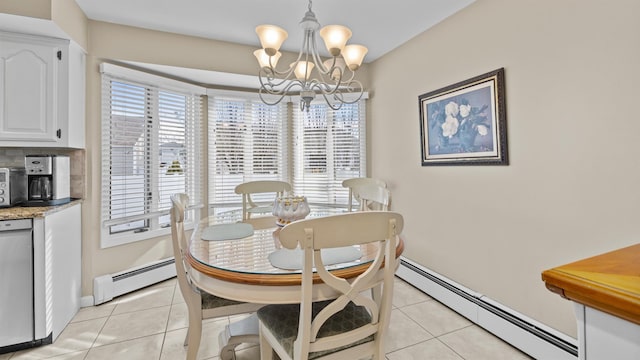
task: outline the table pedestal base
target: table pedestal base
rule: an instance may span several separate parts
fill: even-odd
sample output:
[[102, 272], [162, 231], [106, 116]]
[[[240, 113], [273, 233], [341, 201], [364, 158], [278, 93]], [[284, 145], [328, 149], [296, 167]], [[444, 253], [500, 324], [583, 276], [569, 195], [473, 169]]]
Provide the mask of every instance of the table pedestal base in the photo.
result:
[[259, 325], [257, 315], [254, 313], [249, 316], [241, 320], [233, 322], [226, 326], [224, 330], [219, 335], [219, 342], [221, 350], [220, 355], [221, 360], [235, 360], [235, 348], [242, 343], [259, 343]]

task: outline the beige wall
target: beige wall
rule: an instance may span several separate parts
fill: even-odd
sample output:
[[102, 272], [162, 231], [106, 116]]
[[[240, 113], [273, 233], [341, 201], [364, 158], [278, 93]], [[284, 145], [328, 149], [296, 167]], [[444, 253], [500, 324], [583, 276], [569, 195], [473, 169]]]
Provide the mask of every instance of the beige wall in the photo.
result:
[[[640, 239], [640, 153], [638, 146], [640, 127], [636, 107], [640, 100], [640, 41], [639, 2], [634, 0], [599, 1], [555, 0], [534, 1], [478, 0], [470, 6], [375, 62], [370, 70], [375, 94], [371, 102], [373, 175], [389, 181], [393, 196], [393, 207], [405, 215], [406, 257], [526, 315], [575, 337], [575, 320], [570, 302], [546, 290], [540, 276], [542, 270], [635, 243]], [[419, 95], [496, 69], [505, 67], [509, 166], [421, 167], [420, 158]]]
[[51, 6], [52, 20], [76, 42], [84, 49], [87, 49], [87, 29], [88, 19], [74, 0], [51, 0]]
[[0, 3], [0, 13], [31, 17], [42, 19], [51, 20], [51, 0], [31, 0], [27, 1], [23, 0], [2, 0]]

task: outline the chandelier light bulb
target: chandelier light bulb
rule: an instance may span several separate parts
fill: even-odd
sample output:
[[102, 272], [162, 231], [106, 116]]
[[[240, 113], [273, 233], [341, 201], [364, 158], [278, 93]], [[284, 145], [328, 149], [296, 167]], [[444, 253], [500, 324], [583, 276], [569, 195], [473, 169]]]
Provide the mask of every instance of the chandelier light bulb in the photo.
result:
[[[328, 59], [323, 62], [324, 67], [329, 71], [331, 71], [329, 75], [332, 80], [336, 81], [340, 81], [344, 72], [345, 66], [345, 62], [343, 58], [336, 58], [334, 64], [334, 59]], [[331, 70], [332, 64], [334, 67], [332, 71]]]
[[341, 52], [352, 35], [351, 29], [341, 25], [328, 25], [320, 29], [319, 33], [323, 40], [327, 49], [332, 56], [339, 56]]
[[301, 81], [305, 81], [310, 78], [310, 74], [313, 70], [315, 65], [311, 62], [303, 61], [298, 61], [300, 62], [295, 62], [290, 64], [290, 68], [295, 66], [295, 68], [294, 72], [297, 79]]
[[267, 55], [273, 56], [277, 53], [281, 46], [288, 36], [288, 33], [283, 29], [277, 26], [273, 25], [261, 25], [256, 28], [256, 32], [260, 40], [261, 44]]
[[282, 54], [282, 53], [278, 51], [275, 55], [271, 56], [268, 55], [264, 49], [260, 49], [253, 52], [254, 55], [258, 61], [259, 64], [261, 68], [266, 67], [268, 67], [275, 68]]
[[368, 50], [365, 46], [352, 44], [352, 45], [346, 45], [342, 54], [342, 55], [348, 67], [352, 71], [356, 71], [361, 65], [366, 54]]

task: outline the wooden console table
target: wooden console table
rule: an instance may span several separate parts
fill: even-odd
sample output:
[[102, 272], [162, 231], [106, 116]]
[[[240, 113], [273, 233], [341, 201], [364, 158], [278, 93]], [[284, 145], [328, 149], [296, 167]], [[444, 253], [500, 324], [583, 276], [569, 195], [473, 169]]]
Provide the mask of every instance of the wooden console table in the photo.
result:
[[574, 302], [578, 327], [579, 358], [583, 360], [602, 359], [640, 359], [640, 243], [631, 246], [547, 270], [542, 273], [542, 278], [549, 290]]

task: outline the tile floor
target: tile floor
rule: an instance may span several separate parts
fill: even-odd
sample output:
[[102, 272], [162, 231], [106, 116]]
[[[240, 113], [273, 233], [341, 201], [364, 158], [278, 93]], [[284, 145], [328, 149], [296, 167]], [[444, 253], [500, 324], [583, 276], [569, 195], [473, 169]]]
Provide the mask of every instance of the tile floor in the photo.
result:
[[[64, 360], [183, 360], [187, 354], [182, 344], [186, 334], [186, 307], [174, 278], [133, 293], [125, 295], [102, 305], [81, 309], [53, 344], [9, 354], [0, 354], [0, 360], [30, 360], [41, 359]], [[484, 360], [506, 360], [531, 359], [526, 355], [512, 347], [403, 281], [397, 278], [387, 349], [386, 360]], [[217, 334], [229, 322], [229, 318], [206, 320], [203, 326], [203, 337], [198, 359], [217, 360], [218, 348]], [[243, 345], [236, 351], [238, 360], [248, 360], [259, 359], [259, 347], [250, 345]]]

